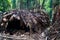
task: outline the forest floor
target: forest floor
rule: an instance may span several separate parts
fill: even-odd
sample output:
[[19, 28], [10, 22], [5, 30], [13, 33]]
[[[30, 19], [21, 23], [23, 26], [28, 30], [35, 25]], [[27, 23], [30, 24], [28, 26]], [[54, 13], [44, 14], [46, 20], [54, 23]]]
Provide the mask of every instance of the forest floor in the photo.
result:
[[18, 35], [18, 36], [14, 34], [15, 35], [10, 35], [2, 33], [0, 33], [0, 40], [46, 40], [46, 39], [41, 37], [40, 39], [38, 35], [39, 34], [32, 34], [30, 35], [29, 33]]

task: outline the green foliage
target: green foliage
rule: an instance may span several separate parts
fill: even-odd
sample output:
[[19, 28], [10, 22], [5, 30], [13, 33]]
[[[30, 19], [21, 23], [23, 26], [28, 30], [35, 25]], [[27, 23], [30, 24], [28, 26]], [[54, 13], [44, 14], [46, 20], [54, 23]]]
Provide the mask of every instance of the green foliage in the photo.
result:
[[37, 1], [41, 3], [39, 3], [42, 8], [46, 10], [46, 11], [50, 16], [51, 19], [52, 15], [52, 0], [39, 0]]
[[44, 0], [37, 0], [40, 5], [42, 5], [43, 1]]
[[[15, 0], [17, 1], [17, 5], [16, 8], [17, 8], [21, 7], [19, 8], [22, 9], [31, 9], [35, 7], [36, 7], [37, 3], [38, 4], [37, 0]], [[18, 7], [18, 6], [19, 6], [19, 7]]]
[[15, 9], [16, 7], [16, 0], [11, 0], [12, 5], [12, 9]]
[[[52, 13], [52, 6], [54, 6], [60, 3], [60, 0], [4, 0], [0, 0], [0, 11], [6, 11], [12, 9], [20, 9], [18, 8], [23, 9], [30, 9], [38, 7], [36, 6], [41, 6], [42, 8], [46, 10], [46, 11], [51, 17]], [[53, 1], [53, 3], [51, 2]]]
[[7, 11], [9, 9], [10, 5], [9, 1], [7, 0], [0, 0], [0, 11]]
[[49, 14], [51, 9], [50, 6], [50, 0], [46, 0], [45, 4], [44, 2], [44, 7]]

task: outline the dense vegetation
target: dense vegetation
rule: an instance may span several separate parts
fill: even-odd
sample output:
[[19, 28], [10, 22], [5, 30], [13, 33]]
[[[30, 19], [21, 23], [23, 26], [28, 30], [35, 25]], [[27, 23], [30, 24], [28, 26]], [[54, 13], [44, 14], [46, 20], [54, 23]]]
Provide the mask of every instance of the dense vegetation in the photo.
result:
[[40, 7], [46, 10], [47, 12], [50, 16], [51, 19], [52, 17], [52, 10], [54, 9], [51, 9], [60, 3], [60, 1], [58, 0], [2, 0], [4, 1], [0, 0], [0, 11], [4, 11], [2, 12], [14, 9], [29, 9], [40, 8]]

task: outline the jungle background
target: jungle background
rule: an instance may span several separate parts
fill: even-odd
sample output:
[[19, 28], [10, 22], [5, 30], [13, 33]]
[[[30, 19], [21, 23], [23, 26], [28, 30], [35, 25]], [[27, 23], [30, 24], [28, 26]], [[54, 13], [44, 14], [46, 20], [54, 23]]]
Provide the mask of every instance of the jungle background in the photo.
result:
[[49, 15], [51, 20], [52, 18], [53, 11], [55, 6], [60, 4], [60, 0], [0, 0], [0, 12], [3, 12], [14, 9], [30, 9], [42, 7], [40, 8], [44, 9]]

